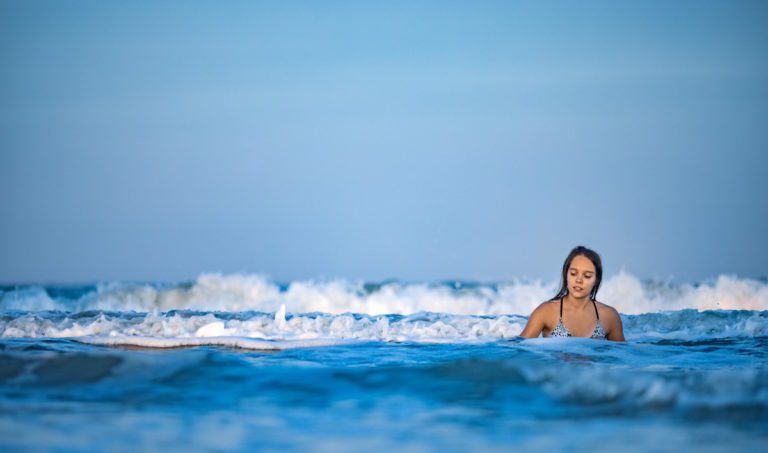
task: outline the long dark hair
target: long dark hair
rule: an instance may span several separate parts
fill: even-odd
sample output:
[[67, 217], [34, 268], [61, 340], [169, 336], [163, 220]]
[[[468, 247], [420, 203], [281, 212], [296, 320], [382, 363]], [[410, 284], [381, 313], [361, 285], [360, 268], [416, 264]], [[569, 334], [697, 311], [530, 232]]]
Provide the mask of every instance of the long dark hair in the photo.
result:
[[589, 259], [595, 267], [595, 273], [596, 281], [590, 293], [590, 299], [594, 301], [601, 283], [603, 270], [600, 256], [595, 251], [583, 246], [578, 246], [571, 250], [563, 265], [562, 272], [561, 287], [557, 294], [552, 300], [560, 299], [561, 298], [568, 294], [567, 279], [567, 274], [573, 259], [577, 256], [583, 256]]

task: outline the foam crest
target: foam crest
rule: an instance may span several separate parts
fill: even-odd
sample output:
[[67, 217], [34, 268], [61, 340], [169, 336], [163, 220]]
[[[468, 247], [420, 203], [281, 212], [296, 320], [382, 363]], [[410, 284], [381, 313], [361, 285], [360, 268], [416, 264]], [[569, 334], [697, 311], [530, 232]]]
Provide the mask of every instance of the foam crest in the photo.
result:
[[425, 342], [490, 341], [516, 337], [525, 323], [525, 319], [517, 316], [483, 317], [433, 314], [425, 314], [407, 317], [393, 316], [337, 315], [315, 314], [286, 316], [284, 308], [274, 314], [250, 314], [239, 317], [219, 317], [215, 314], [173, 313], [158, 314], [152, 313], [137, 317], [126, 317], [119, 313], [110, 314], [101, 312], [89, 316], [65, 317], [35, 313], [31, 313], [0, 321], [0, 336], [31, 338], [47, 337], [60, 338], [98, 337], [111, 338], [157, 338], [156, 344], [172, 345], [179, 341], [191, 341], [191, 345], [222, 337], [271, 341], [296, 341], [338, 339], [348, 340], [393, 342], [416, 341]]
[[[343, 340], [393, 342], [457, 343], [497, 341], [516, 338], [525, 326], [527, 318], [515, 315], [481, 316], [440, 314], [423, 312], [408, 316], [394, 315], [379, 315], [303, 313], [289, 314], [283, 305], [276, 313], [243, 312], [237, 313], [175, 311], [163, 313], [85, 312], [70, 314], [62, 312], [29, 312], [0, 317], [0, 336], [22, 338], [75, 338], [86, 337], [121, 338], [153, 338], [154, 344], [171, 346], [202, 344], [221, 344], [219, 338], [231, 338], [227, 342], [258, 340], [270, 341]], [[630, 341], [687, 340], [734, 337], [751, 338], [768, 336], [768, 311], [698, 311], [691, 309], [664, 313], [623, 316], [625, 335]]]
[[713, 282], [696, 285], [691, 284], [669, 285], [654, 283], [643, 284], [632, 275], [622, 272], [607, 280], [601, 289], [599, 299], [613, 306], [622, 313], [635, 314], [688, 309], [707, 310], [768, 310], [768, 285], [758, 281], [738, 278], [733, 276], [721, 275]]
[[[233, 275], [203, 274], [191, 283], [167, 286], [147, 284], [107, 283], [74, 291], [76, 298], [45, 287], [5, 287], [0, 296], [0, 309], [7, 311], [63, 310], [73, 312], [89, 310], [154, 312], [186, 310], [236, 312], [245, 311], [275, 312], [284, 304], [289, 313], [310, 313], [315, 312], [332, 314], [355, 313], [370, 315], [395, 314], [407, 315], [422, 312], [491, 316], [505, 314], [528, 315], [537, 305], [555, 295], [558, 282], [527, 281], [519, 280], [498, 284], [480, 284], [453, 282], [436, 284], [392, 282], [373, 284], [343, 280], [319, 281], [295, 281], [282, 286], [260, 275]], [[724, 275], [711, 282], [699, 284], [671, 284], [641, 281], [628, 273], [622, 272], [604, 280], [598, 299], [617, 308], [623, 314], [637, 314], [688, 309], [705, 310], [729, 309], [746, 310], [768, 310], [768, 286], [764, 282]]]

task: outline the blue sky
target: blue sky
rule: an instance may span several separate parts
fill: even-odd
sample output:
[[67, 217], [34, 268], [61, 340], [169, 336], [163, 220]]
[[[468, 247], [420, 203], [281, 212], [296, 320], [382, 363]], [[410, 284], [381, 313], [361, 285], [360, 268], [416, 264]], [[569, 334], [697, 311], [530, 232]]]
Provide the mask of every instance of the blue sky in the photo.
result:
[[263, 273], [279, 280], [318, 278], [436, 280], [452, 278], [503, 281], [518, 277], [556, 279], [563, 257], [576, 244], [589, 245], [602, 254], [608, 276], [623, 268], [638, 277], [698, 281], [725, 273], [755, 278], [768, 275], [768, 179], [764, 174], [768, 161], [768, 5], [761, 2], [41, 2], [0, 2], [0, 281], [184, 280], [209, 271]]

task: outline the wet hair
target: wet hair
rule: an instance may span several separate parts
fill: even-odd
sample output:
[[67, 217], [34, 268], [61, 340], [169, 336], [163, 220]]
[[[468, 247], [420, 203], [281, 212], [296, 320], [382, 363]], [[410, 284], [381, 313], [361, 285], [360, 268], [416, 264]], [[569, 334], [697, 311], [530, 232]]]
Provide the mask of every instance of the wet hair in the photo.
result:
[[563, 265], [562, 272], [561, 288], [552, 300], [560, 299], [561, 298], [568, 294], [567, 275], [569, 269], [572, 261], [576, 256], [584, 256], [592, 262], [595, 268], [595, 283], [590, 293], [590, 300], [596, 300], [596, 295], [600, 286], [602, 278], [602, 265], [600, 257], [595, 251], [583, 246], [576, 246], [568, 255]]

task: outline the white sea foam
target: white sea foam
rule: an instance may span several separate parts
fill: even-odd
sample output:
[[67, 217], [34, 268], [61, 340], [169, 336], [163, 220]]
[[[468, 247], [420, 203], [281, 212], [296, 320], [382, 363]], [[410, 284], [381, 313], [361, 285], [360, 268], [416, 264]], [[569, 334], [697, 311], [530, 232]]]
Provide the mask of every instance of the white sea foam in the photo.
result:
[[[50, 310], [80, 311], [93, 310], [156, 312], [175, 310], [224, 311], [230, 312], [247, 311], [274, 312], [284, 305], [288, 313], [307, 313], [316, 312], [332, 314], [357, 313], [370, 315], [430, 312], [463, 315], [527, 315], [540, 303], [551, 298], [557, 290], [557, 282], [517, 281], [493, 285], [467, 285], [459, 283], [432, 284], [391, 282], [377, 285], [342, 280], [320, 281], [295, 281], [283, 287], [260, 275], [233, 275], [203, 274], [193, 284], [168, 287], [145, 284], [110, 283], [99, 285], [76, 299], [50, 296], [43, 287], [27, 287], [0, 293], [0, 309], [29, 311]], [[598, 299], [615, 307], [623, 314], [635, 314], [687, 309], [707, 310], [728, 309], [753, 310], [768, 310], [768, 285], [759, 281], [723, 275], [710, 283], [669, 285], [641, 281], [630, 274], [623, 272], [604, 280]]]
[[481, 317], [458, 315], [421, 314], [407, 317], [338, 315], [298, 315], [287, 317], [279, 310], [276, 314], [254, 314], [238, 318], [222, 319], [211, 313], [197, 315], [188, 313], [159, 314], [151, 313], [137, 317], [127, 317], [121, 314], [95, 313], [91, 316], [63, 317], [32, 313], [0, 321], [0, 336], [26, 338], [52, 337], [57, 338], [117, 338], [124, 339], [130, 337], [159, 339], [157, 345], [166, 344], [170, 347], [176, 342], [204, 344], [218, 344], [216, 338], [238, 338], [249, 341], [325, 341], [330, 339], [395, 342], [416, 341], [431, 342], [472, 341], [493, 341], [517, 336], [525, 323], [525, 319], [517, 316]]
[[[439, 343], [458, 342], [482, 342], [512, 339], [519, 335], [527, 321], [525, 317], [514, 315], [485, 316], [455, 315], [423, 312], [407, 316], [302, 313], [290, 314], [282, 307], [274, 314], [247, 312], [242, 313], [180, 312], [152, 313], [87, 312], [66, 314], [60, 312], [31, 312], [0, 318], [0, 337], [33, 338], [104, 338], [105, 344], [128, 344], [126, 338], [133, 338], [147, 346], [167, 347], [206, 344], [226, 344], [253, 348], [270, 347], [259, 342], [291, 341], [296, 342], [338, 340]], [[690, 310], [638, 315], [623, 315], [625, 335], [629, 340], [694, 340], [729, 337], [754, 338], [768, 335], [768, 311], [700, 311]]]
[[[492, 341], [514, 338], [522, 331], [531, 310], [555, 292], [556, 284], [515, 282], [501, 285], [427, 284], [388, 283], [374, 286], [340, 280], [325, 282], [295, 282], [282, 287], [261, 276], [221, 275], [202, 275], [194, 284], [165, 288], [148, 285], [107, 284], [92, 288], [76, 298], [51, 297], [46, 289], [29, 287], [3, 293], [0, 305], [7, 313], [0, 320], [0, 337], [102, 338], [95, 341], [163, 347], [205, 344], [224, 344], [241, 347], [270, 348], [277, 342], [289, 342], [344, 340], [396, 342], [459, 342]], [[727, 337], [756, 337], [768, 335], [768, 284], [724, 275], [710, 283], [695, 285], [665, 285], [644, 283], [625, 272], [606, 279], [600, 299], [617, 307], [622, 314], [626, 338], [631, 340], [650, 339], [690, 340]]]

